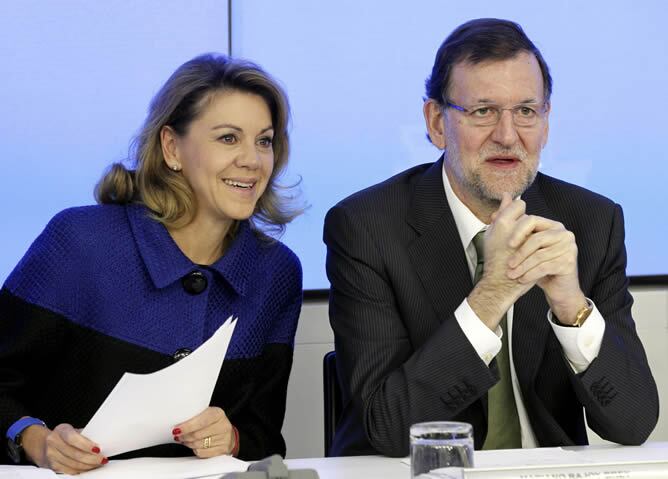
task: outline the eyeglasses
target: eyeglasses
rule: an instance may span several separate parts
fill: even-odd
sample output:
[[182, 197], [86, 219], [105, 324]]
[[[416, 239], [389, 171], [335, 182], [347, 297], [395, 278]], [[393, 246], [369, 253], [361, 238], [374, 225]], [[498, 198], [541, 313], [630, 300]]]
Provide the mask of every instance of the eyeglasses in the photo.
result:
[[499, 123], [503, 111], [507, 110], [511, 111], [514, 125], [520, 127], [531, 127], [537, 124], [539, 120], [543, 118], [547, 110], [546, 104], [530, 103], [517, 105], [509, 108], [505, 108], [492, 104], [482, 104], [466, 108], [446, 100], [445, 105], [465, 114], [471, 124], [475, 126], [492, 126]]

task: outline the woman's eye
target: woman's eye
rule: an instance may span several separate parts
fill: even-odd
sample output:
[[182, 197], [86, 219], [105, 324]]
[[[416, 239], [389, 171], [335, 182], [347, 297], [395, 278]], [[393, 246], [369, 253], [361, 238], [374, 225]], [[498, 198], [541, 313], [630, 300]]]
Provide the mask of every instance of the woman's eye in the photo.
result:
[[263, 137], [265, 138], [261, 138], [258, 142], [262, 147], [270, 147], [273, 143], [273, 139], [268, 137]]
[[235, 135], [231, 134], [225, 134], [220, 137], [219, 140], [227, 144], [233, 144], [236, 142], [236, 138]]

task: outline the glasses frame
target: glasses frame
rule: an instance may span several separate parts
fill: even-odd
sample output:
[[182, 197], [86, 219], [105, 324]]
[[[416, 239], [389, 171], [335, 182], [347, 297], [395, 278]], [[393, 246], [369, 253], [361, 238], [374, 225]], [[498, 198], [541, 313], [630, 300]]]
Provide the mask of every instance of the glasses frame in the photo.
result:
[[[536, 103], [518, 104], [511, 107], [503, 108], [494, 104], [482, 104], [478, 107], [474, 108], [467, 108], [457, 104], [450, 100], [444, 98], [445, 108], [449, 107], [466, 115], [469, 120], [473, 125], [478, 127], [495, 126], [500, 122], [503, 111], [510, 110], [514, 126], [522, 128], [531, 128], [536, 126], [544, 117], [548, 109], [548, 102]], [[499, 113], [494, 122], [486, 124], [476, 124], [475, 120], [472, 116], [475, 111], [480, 108], [495, 108]], [[539, 107], [534, 108], [536, 112], [536, 122], [529, 124], [518, 124], [516, 120], [515, 111], [520, 108], [525, 107], [534, 107], [539, 104]]]

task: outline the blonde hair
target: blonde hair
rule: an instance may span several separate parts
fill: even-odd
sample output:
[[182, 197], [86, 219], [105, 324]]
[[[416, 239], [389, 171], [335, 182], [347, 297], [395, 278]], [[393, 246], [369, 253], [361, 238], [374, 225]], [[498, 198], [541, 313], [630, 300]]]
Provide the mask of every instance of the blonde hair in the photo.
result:
[[[180, 136], [187, 134], [189, 126], [203, 111], [215, 94], [226, 91], [236, 91], [258, 95], [264, 99], [271, 113], [274, 136], [273, 140], [274, 168], [265, 191], [258, 201], [251, 217], [251, 223], [256, 231], [270, 231], [278, 235], [284, 231], [285, 225], [304, 210], [290, 205], [295, 196], [287, 196], [281, 192], [294, 186], [281, 186], [277, 180], [287, 165], [289, 153], [289, 137], [287, 129], [289, 120], [289, 106], [287, 98], [281, 86], [257, 65], [247, 61], [238, 60], [217, 54], [203, 54], [181, 65], [170, 77], [151, 101], [148, 114], [141, 131], [132, 141], [129, 159], [133, 168], [128, 170], [122, 163], [113, 163], [95, 188], [95, 197], [98, 203], [142, 203], [151, 210], [154, 218], [169, 227], [178, 228], [186, 225], [193, 219], [196, 208], [194, 193], [182, 175], [169, 169], [164, 160], [161, 144], [160, 133], [164, 126], [169, 126]], [[236, 224], [229, 230], [232, 235], [236, 229]]]

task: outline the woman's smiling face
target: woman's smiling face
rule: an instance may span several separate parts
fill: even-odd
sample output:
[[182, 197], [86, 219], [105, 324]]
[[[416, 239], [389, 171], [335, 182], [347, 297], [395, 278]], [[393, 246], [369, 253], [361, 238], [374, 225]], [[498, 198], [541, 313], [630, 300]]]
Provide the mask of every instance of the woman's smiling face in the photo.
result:
[[208, 101], [202, 112], [189, 126], [185, 135], [179, 136], [166, 126], [162, 136], [163, 146], [168, 152], [165, 156], [168, 166], [180, 168], [184, 177], [194, 192], [197, 208], [196, 216], [209, 220], [229, 222], [246, 219], [253, 214], [257, 202], [267, 187], [274, 166], [273, 137], [274, 133], [271, 114], [264, 98], [254, 94], [231, 90], [214, 94]]

